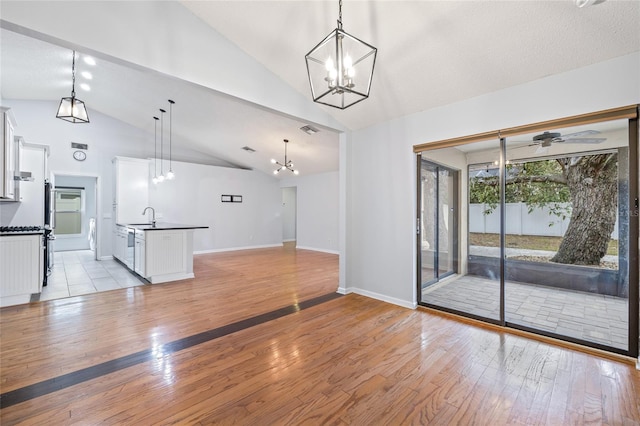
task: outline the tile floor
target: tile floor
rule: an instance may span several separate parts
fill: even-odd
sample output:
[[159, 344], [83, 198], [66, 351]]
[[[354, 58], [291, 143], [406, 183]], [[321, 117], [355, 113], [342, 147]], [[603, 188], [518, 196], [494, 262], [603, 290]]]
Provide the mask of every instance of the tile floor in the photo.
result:
[[38, 300], [43, 301], [118, 289], [143, 285], [146, 284], [114, 259], [95, 261], [93, 252], [89, 250], [76, 251], [55, 252], [53, 273], [48, 277], [48, 285], [43, 290]]
[[[628, 299], [523, 283], [507, 282], [505, 292], [505, 312], [507, 321], [541, 330], [623, 349], [628, 349]], [[474, 314], [488, 318], [499, 319], [499, 281], [480, 277], [467, 275], [448, 278], [423, 290], [423, 301], [427, 303]]]

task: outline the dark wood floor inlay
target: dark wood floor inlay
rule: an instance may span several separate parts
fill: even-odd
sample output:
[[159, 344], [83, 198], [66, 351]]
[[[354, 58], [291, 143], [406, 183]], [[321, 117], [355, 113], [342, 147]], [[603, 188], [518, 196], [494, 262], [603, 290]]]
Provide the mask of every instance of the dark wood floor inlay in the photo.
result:
[[[0, 408], [5, 408], [90, 380], [142, 363], [152, 360], [158, 348], [141, 351], [89, 367], [4, 393], [0, 395]], [[242, 320], [217, 328], [163, 344], [162, 351], [165, 354], [173, 353], [243, 330], [280, 318], [343, 296], [337, 293], [330, 293], [315, 298]]]

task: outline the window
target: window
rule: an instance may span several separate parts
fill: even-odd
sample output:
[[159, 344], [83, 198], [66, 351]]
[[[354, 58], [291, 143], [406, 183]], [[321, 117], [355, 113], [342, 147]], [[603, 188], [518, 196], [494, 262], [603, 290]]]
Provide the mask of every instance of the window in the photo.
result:
[[78, 235], [82, 234], [82, 215], [84, 212], [84, 189], [80, 188], [63, 188], [57, 187], [55, 190], [55, 235]]

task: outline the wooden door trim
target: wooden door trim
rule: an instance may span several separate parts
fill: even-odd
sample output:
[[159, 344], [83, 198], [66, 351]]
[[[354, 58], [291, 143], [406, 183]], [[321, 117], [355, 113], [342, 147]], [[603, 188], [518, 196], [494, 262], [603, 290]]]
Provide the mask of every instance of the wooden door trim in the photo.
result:
[[496, 139], [552, 129], [566, 127], [589, 124], [620, 119], [633, 119], [638, 117], [638, 104], [626, 106], [557, 119], [544, 121], [520, 126], [497, 130], [454, 138], [414, 145], [413, 150], [414, 153], [431, 150], [453, 147], [471, 143]]

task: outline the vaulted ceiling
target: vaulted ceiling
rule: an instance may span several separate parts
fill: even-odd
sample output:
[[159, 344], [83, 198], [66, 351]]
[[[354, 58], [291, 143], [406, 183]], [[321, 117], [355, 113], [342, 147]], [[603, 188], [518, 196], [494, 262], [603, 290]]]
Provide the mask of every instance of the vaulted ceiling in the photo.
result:
[[[539, 1], [346, 1], [343, 5], [343, 24], [346, 31], [379, 48], [370, 98], [343, 111], [319, 105], [346, 128], [355, 130], [406, 115], [466, 99], [631, 53], [640, 50], [640, 1], [610, 1], [578, 9], [573, 0]], [[158, 96], [159, 88], [163, 94], [179, 93], [187, 101], [175, 106], [185, 120], [177, 139], [185, 148], [222, 159], [236, 165], [271, 172], [270, 158], [283, 156], [282, 135], [292, 141], [289, 151], [304, 175], [338, 169], [338, 132], [326, 129], [312, 136], [298, 130], [307, 123], [303, 120], [273, 112], [187, 82], [147, 70], [102, 61], [95, 68], [92, 92], [77, 93], [93, 109], [144, 129], [150, 130], [153, 112], [142, 112], [142, 105]], [[304, 55], [335, 27], [338, 14], [338, 1], [180, 1], [182, 5], [304, 96], [310, 98]], [[1, 70], [2, 97], [8, 99], [59, 100], [61, 96], [68, 96], [70, 50], [3, 29], [2, 33]], [[239, 148], [248, 145], [258, 151], [251, 155]]]

